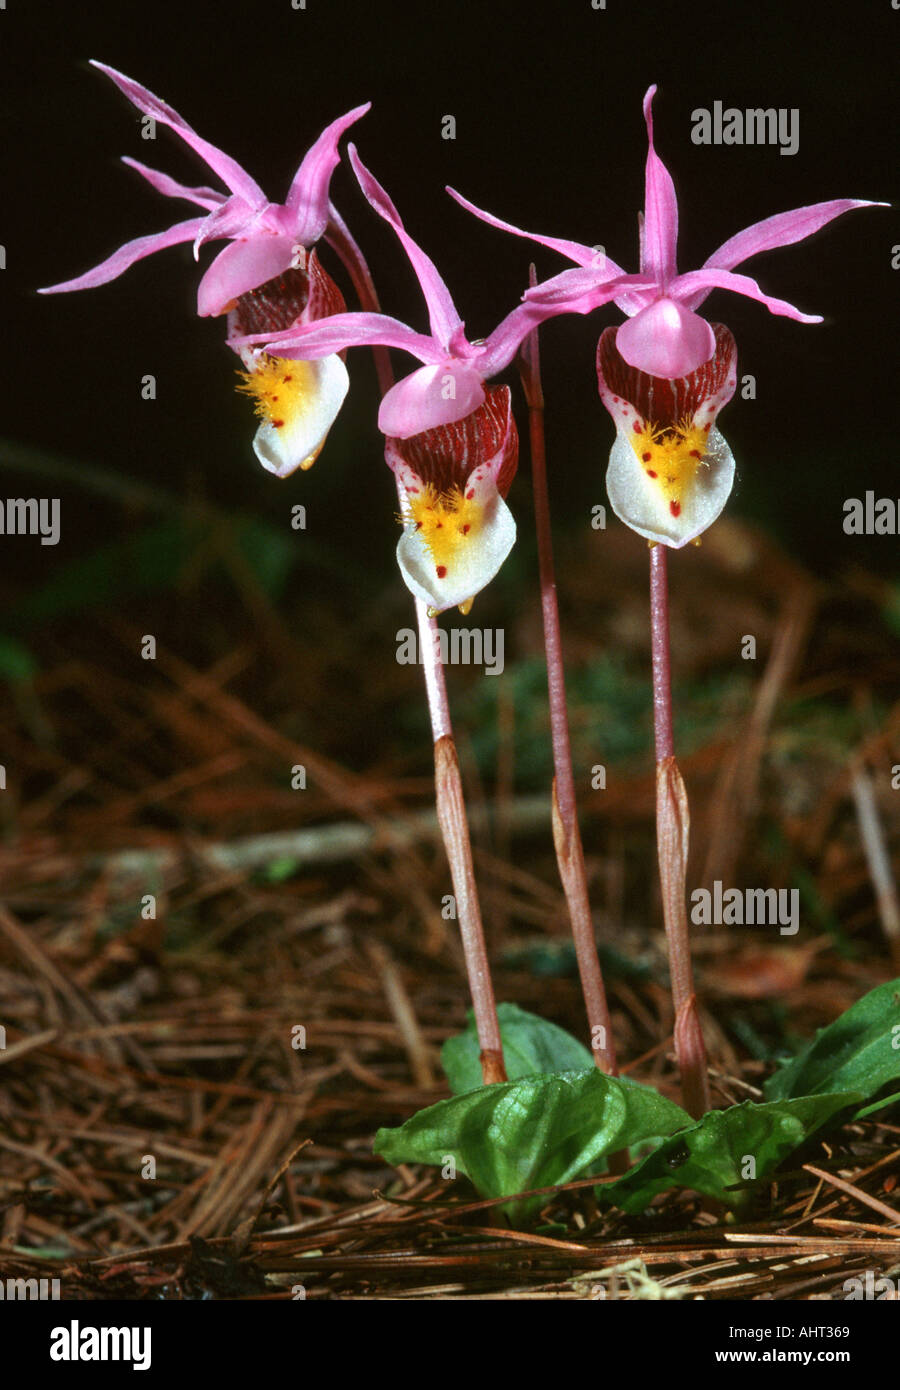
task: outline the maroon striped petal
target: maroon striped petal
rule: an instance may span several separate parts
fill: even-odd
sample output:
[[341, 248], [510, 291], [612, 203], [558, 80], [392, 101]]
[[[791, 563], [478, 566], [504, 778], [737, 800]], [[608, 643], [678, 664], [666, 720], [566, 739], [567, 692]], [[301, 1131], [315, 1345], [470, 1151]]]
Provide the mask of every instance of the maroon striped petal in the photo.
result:
[[515, 473], [518, 455], [518, 438], [512, 413], [509, 387], [487, 387], [485, 403], [462, 420], [432, 429], [406, 439], [386, 438], [385, 456], [397, 479], [403, 513], [404, 531], [397, 548], [398, 563], [408, 588], [435, 613], [459, 605], [466, 611], [468, 603], [497, 573], [515, 542], [516, 526], [504, 499]]
[[702, 413], [701, 424], [712, 423], [721, 408], [730, 400], [736, 385], [736, 345], [730, 330], [722, 324], [711, 325], [715, 340], [715, 351], [707, 361], [684, 377], [672, 379], [652, 376], [628, 364], [617, 349], [616, 338], [621, 329], [607, 328], [601, 336], [597, 352], [597, 371], [601, 398], [618, 426], [622, 424], [626, 428], [642, 427], [648, 420], [665, 428]]
[[440, 495], [456, 488], [462, 490], [475, 472], [492, 478], [501, 496], [505, 497], [516, 473], [518, 458], [518, 436], [511, 408], [511, 391], [506, 385], [485, 387], [485, 403], [461, 420], [431, 429], [405, 439], [387, 438], [385, 444], [386, 462], [410, 491], [406, 478], [432, 488]]
[[240, 295], [229, 317], [229, 339], [257, 333], [275, 334], [285, 332], [298, 323], [309, 323], [345, 310], [345, 301], [338, 286], [320, 264], [316, 250], [304, 254], [305, 266], [289, 267], [279, 275]]

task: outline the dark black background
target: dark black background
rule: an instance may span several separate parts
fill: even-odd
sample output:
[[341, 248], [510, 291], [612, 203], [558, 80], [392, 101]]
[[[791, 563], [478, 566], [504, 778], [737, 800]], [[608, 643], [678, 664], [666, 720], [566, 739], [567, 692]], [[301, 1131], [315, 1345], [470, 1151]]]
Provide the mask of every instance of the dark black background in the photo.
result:
[[[274, 200], [282, 201], [298, 159], [325, 124], [364, 99], [374, 108], [354, 131], [361, 152], [448, 280], [471, 337], [485, 335], [519, 298], [534, 254], [541, 279], [565, 267], [561, 258], [477, 223], [442, 192], [447, 182], [519, 226], [604, 245], [617, 261], [635, 270], [646, 144], [640, 98], [655, 80], [657, 147], [674, 176], [681, 207], [680, 269], [692, 269], [737, 229], [785, 208], [839, 196], [895, 199], [899, 14], [887, 0], [838, 5], [807, 3], [657, 3], [609, 0], [604, 12], [585, 0], [420, 4], [382, 0], [312, 0], [295, 12], [289, 0], [159, 0], [136, 4], [9, 0], [0, 17], [3, 275], [2, 437], [274, 518], [302, 499], [327, 545], [375, 557], [388, 583], [395, 503], [374, 420], [377, 400], [370, 360], [362, 350], [351, 361], [353, 392], [314, 471], [281, 484], [262, 472], [250, 451], [253, 423], [248, 402], [233, 392], [234, 358], [223, 345], [223, 324], [194, 316], [199, 273], [187, 246], [154, 255], [102, 289], [41, 299], [34, 288], [79, 274], [127, 240], [189, 215], [188, 205], [162, 199], [116, 159], [125, 152], [194, 183], [208, 175], [168, 131], [142, 142], [138, 114], [87, 59], [101, 58], [148, 86], [251, 172]], [[895, 209], [851, 213], [808, 242], [754, 260], [744, 268], [770, 291], [826, 318], [810, 328], [770, 315], [759, 305], [716, 291], [703, 311], [730, 324], [739, 344], [739, 372], [757, 376], [757, 401], [734, 400], [719, 422], [739, 461], [732, 513], [761, 521], [819, 571], [859, 560], [892, 574], [896, 540], [844, 537], [841, 502], [866, 490], [900, 497], [895, 449], [896, 285], [890, 254], [900, 229]], [[554, 506], [559, 526], [586, 525], [592, 503], [605, 500], [603, 473], [613, 431], [596, 395], [592, 353], [600, 329], [619, 318], [612, 307], [588, 319], [557, 319], [542, 335]], [[368, 254], [387, 311], [424, 328], [424, 306], [401, 250], [342, 166], [334, 177], [333, 196]], [[788, 158], [772, 147], [698, 147], [691, 143], [691, 111], [718, 100], [735, 107], [799, 107], [800, 153]], [[64, 502], [64, 542], [57, 550], [16, 546], [17, 561], [38, 572], [102, 538], [115, 515], [84, 493]], [[141, 401], [140, 377], [157, 375], [158, 400]], [[441, 139], [441, 117], [457, 119], [457, 140]], [[13, 496], [27, 490], [21, 475], [4, 469]], [[527, 483], [521, 475], [512, 498], [527, 504]]]

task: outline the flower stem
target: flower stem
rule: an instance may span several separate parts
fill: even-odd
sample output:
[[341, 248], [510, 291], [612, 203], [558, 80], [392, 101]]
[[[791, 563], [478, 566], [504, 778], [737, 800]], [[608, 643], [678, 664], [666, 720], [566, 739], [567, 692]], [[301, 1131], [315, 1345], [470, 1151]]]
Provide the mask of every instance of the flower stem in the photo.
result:
[[591, 1037], [592, 1052], [598, 1069], [617, 1076], [616, 1057], [602, 972], [598, 957], [589, 899], [582, 842], [579, 829], [571, 751], [547, 483], [544, 426], [544, 403], [541, 383], [537, 329], [532, 330], [520, 354], [520, 370], [529, 411], [533, 495], [538, 548], [543, 625], [546, 656], [554, 772], [552, 795], [552, 826], [559, 873], [567, 903]]
[[[438, 624], [420, 599], [415, 600], [419, 640], [434, 746], [437, 816], [450, 868], [465, 963], [480, 1049], [483, 1084], [507, 1081], [500, 1031], [476, 883], [469, 829], [440, 651]], [[345, 225], [334, 215], [327, 236], [348, 270], [362, 308], [369, 312], [380, 312], [379, 302], [367, 263]], [[387, 349], [377, 346], [373, 352], [382, 395], [393, 385], [393, 374]]]
[[685, 895], [690, 823], [687, 796], [674, 753], [668, 605], [667, 546], [655, 543], [650, 550], [650, 602], [656, 766], [656, 803], [658, 855], [664, 920], [669, 952], [671, 984], [675, 1014], [674, 1043], [680, 1072], [685, 1109], [696, 1119], [710, 1108], [707, 1057], [696, 1004]]

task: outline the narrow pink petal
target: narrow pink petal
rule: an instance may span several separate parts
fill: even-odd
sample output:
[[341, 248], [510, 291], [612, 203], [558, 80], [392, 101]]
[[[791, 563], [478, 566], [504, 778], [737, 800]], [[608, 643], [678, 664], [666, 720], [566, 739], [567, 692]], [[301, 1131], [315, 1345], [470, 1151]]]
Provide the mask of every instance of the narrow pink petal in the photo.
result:
[[[230, 197], [214, 207], [200, 227], [194, 245], [194, 259], [198, 259], [199, 248], [207, 242], [219, 239], [236, 240], [240, 238], [246, 241], [267, 236], [272, 240], [272, 231], [260, 229], [258, 212], [240, 198]], [[281, 238], [294, 245], [293, 237]]]
[[140, 237], [125, 244], [95, 268], [74, 279], [40, 289], [39, 293], [47, 294], [92, 288], [114, 280], [138, 260], [173, 245], [193, 240], [204, 219], [194, 218], [175, 225], [163, 232]]
[[380, 345], [401, 349], [425, 362], [440, 360], [432, 339], [417, 333], [395, 319], [383, 315], [363, 312], [349, 312], [328, 317], [294, 328], [280, 335], [256, 334], [234, 339], [231, 345], [237, 347], [264, 343], [272, 355], [311, 360], [332, 354], [353, 346]]
[[[523, 302], [502, 320], [473, 360], [485, 379], [502, 371], [513, 359], [527, 334], [546, 320], [564, 313], [587, 313], [617, 297], [623, 285], [646, 283], [645, 277], [622, 276], [610, 281], [598, 280], [596, 275], [584, 270], [574, 270], [555, 277], [558, 282], [570, 277], [568, 294], [550, 281], [526, 291]], [[542, 295], [539, 291], [550, 286], [554, 286]]]
[[329, 221], [329, 187], [331, 176], [340, 159], [338, 144], [345, 131], [369, 111], [372, 103], [365, 103], [339, 118], [326, 128], [311, 147], [296, 172], [286, 200], [286, 206], [295, 217], [295, 232], [298, 241], [310, 246], [320, 239]]
[[502, 371], [515, 357], [523, 340], [540, 323], [563, 312], [555, 303], [525, 301], [509, 313], [489, 336], [477, 358], [478, 367], [484, 378], [489, 378]]
[[669, 280], [676, 272], [676, 253], [678, 226], [678, 206], [672, 179], [655, 150], [653, 138], [652, 100], [657, 89], [653, 84], [645, 95], [643, 106], [649, 144], [645, 176], [645, 212], [642, 237], [641, 270], [649, 272], [658, 280], [661, 290], [664, 294]]
[[449, 186], [445, 189], [451, 197], [465, 209], [481, 220], [496, 228], [543, 245], [558, 252], [582, 267], [602, 269], [604, 265], [610, 275], [619, 275], [624, 273], [616, 264], [604, 256], [601, 261], [597, 248], [564, 239], [534, 234], [520, 229], [480, 209]]
[[430, 429], [462, 420], [478, 408], [486, 399], [480, 373], [462, 364], [445, 362], [423, 367], [404, 378], [388, 391], [381, 402], [377, 424], [384, 435], [398, 439], [406, 439]]
[[180, 198], [206, 208], [211, 211], [222, 205], [225, 200], [225, 195], [209, 187], [195, 187], [183, 185], [166, 174], [152, 169], [131, 157], [123, 156], [121, 161], [142, 176], [163, 196]]
[[[612, 300], [621, 308], [628, 299], [630, 307], [624, 311], [635, 313], [657, 298], [656, 280], [647, 275], [621, 275], [611, 280], [591, 270], [576, 269], [563, 272], [526, 291], [523, 300], [527, 303], [557, 307], [556, 312], [571, 312], [586, 313]], [[622, 291], [630, 287], [627, 294]]]
[[672, 299], [663, 297], [628, 320], [618, 329], [616, 343], [619, 353], [628, 364], [651, 376], [671, 379], [684, 377], [709, 359], [715, 350], [715, 340], [712, 329], [703, 319]]
[[445, 351], [449, 349], [452, 336], [463, 325], [447, 287], [432, 261], [406, 231], [395, 207], [385, 191], [358, 157], [355, 147], [351, 144], [349, 148], [350, 160], [364, 194], [373, 207], [393, 228], [405, 249], [418, 279], [427, 304], [432, 334]]
[[800, 241], [810, 236], [831, 221], [846, 212], [858, 208], [890, 205], [855, 199], [838, 199], [803, 207], [771, 216], [741, 231], [720, 246], [706, 261], [703, 268], [732, 269], [745, 260], [763, 252]]
[[[614, 299], [615, 305], [625, 314], [630, 317], [635, 315], [655, 300], [658, 296], [658, 287], [654, 277], [646, 275], [640, 275], [636, 277], [622, 277], [622, 284], [630, 283], [636, 285], [635, 289], [626, 289], [621, 293], [617, 292]], [[644, 220], [641, 216], [641, 225]]]
[[564, 271], [528, 289], [523, 296], [524, 302], [545, 305], [560, 305], [573, 306], [582, 302], [584, 306], [576, 310], [570, 307], [568, 311], [587, 312], [593, 307], [592, 298], [593, 294], [604, 281], [604, 277], [593, 270], [585, 268]]
[[197, 311], [200, 316], [216, 316], [226, 311], [242, 294], [261, 285], [280, 274], [290, 266], [294, 251], [293, 238], [285, 236], [261, 235], [250, 239], [233, 241], [218, 254], [203, 276], [198, 287]]
[[251, 203], [266, 203], [265, 195], [259, 186], [232, 158], [198, 135], [176, 111], [148, 90], [111, 67], [92, 59], [92, 65], [109, 77], [134, 105], [157, 121], [168, 126], [199, 154], [231, 191]]
[[789, 317], [803, 323], [822, 323], [821, 316], [807, 315], [786, 301], [766, 295], [751, 277], [720, 269], [705, 268], [676, 278], [671, 287], [671, 292], [684, 306], [699, 294], [702, 300], [714, 287], [730, 290], [762, 303], [774, 314]]

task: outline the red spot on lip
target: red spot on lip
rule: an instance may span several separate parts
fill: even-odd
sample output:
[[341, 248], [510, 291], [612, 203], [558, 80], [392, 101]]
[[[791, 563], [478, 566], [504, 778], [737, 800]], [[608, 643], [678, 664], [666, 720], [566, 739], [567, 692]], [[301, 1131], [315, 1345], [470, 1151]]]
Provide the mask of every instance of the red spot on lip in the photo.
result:
[[462, 534], [467, 535], [470, 530], [470, 524], [465, 524], [462, 528]]
[[648, 462], [652, 459], [652, 455], [650, 452], [646, 452], [642, 454], [642, 459], [644, 462]]
[[705, 431], [709, 431], [711, 427], [711, 423], [707, 423], [704, 427]]
[[647, 468], [646, 472], [648, 476], [655, 479], [658, 475], [656, 471]]
[[640, 420], [635, 420], [633, 428], [635, 432], [640, 433], [642, 432], [642, 426]]
[[681, 504], [674, 500], [670, 502], [670, 511], [673, 516], [677, 518], [681, 512]]
[[446, 566], [438, 566], [436, 571], [438, 578], [442, 579], [446, 577], [447, 571]]
[[277, 429], [283, 427], [285, 423], [284, 419], [272, 420], [273, 428]]
[[474, 489], [470, 489], [466, 494], [467, 500], [471, 500], [475, 494]]
[[702, 456], [699, 450], [690, 450], [690, 456], [695, 458], [700, 459]]

